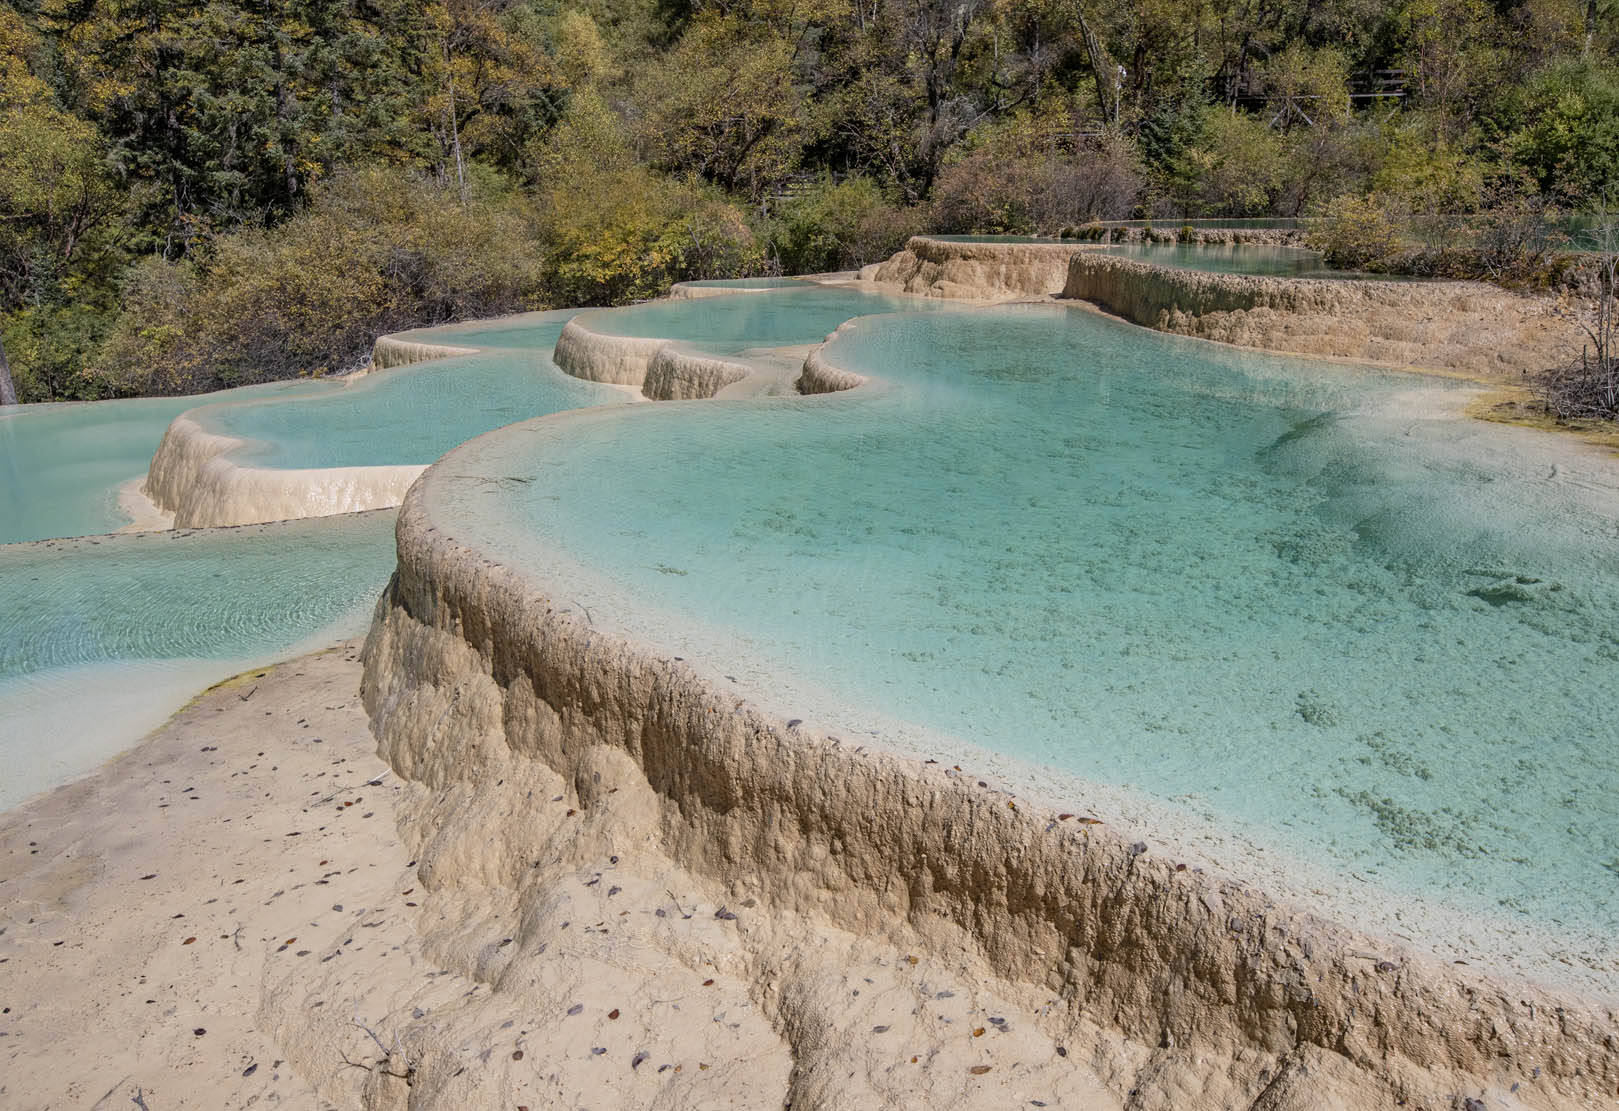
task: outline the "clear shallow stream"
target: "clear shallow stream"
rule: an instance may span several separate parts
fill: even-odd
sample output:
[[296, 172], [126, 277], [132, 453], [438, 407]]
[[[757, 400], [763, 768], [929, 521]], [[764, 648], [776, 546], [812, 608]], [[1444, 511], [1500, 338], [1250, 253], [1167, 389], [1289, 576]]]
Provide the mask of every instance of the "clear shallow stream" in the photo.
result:
[[884, 379], [880, 388], [826, 399], [654, 408], [486, 437], [469, 459], [537, 482], [445, 488], [459, 536], [541, 569], [559, 548], [600, 579], [630, 628], [667, 647], [727, 652], [714, 661], [765, 691], [819, 690], [823, 702], [780, 709], [832, 721], [899, 719], [1031, 766], [1134, 791], [1377, 891], [1436, 898], [1460, 914], [1458, 938], [1477, 922], [1568, 937], [1575, 960], [1619, 972], [1619, 724], [1594, 695], [1619, 673], [1619, 495], [1610, 466], [1570, 464], [1563, 442], [1438, 416], [1450, 384], [1218, 349], [1154, 334], [1078, 310], [1027, 307], [879, 318], [841, 335], [832, 361]]

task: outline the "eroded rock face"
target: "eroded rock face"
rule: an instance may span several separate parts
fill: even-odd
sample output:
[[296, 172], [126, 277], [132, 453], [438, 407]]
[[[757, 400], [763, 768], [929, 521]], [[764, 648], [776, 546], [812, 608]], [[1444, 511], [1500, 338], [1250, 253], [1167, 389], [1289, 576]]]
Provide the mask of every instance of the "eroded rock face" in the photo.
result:
[[471, 481], [453, 453], [411, 490], [400, 515], [398, 572], [379, 604], [366, 650], [364, 697], [383, 757], [412, 785], [402, 827], [428, 891], [460, 899], [476, 889], [505, 892], [521, 906], [542, 898], [558, 841], [695, 878], [721, 907], [746, 906], [750, 926], [732, 966], [796, 1055], [788, 1093], [796, 1106], [878, 1106], [890, 1101], [873, 1076], [869, 1040], [839, 1029], [824, 965], [792, 957], [804, 937], [826, 930], [993, 980], [999, 997], [1039, 1022], [1044, 1044], [1084, 1044], [1087, 1067], [1066, 1078], [1077, 1090], [1101, 1077], [1117, 1101], [1150, 1108], [1454, 1107], [1464, 1097], [1543, 1108], [1608, 1105], [1619, 1085], [1619, 1023], [1601, 1007], [1439, 963], [1276, 903], [1251, 888], [1177, 867], [1172, 857], [982, 785], [973, 774], [858, 747], [774, 717], [713, 685], [691, 666], [596, 628], [552, 599], [560, 586], [453, 539], [457, 483]]
[[711, 397], [719, 390], [752, 374], [751, 368], [742, 363], [679, 348], [667, 339], [617, 336], [594, 331], [576, 317], [563, 328], [552, 356], [558, 367], [575, 378], [637, 388], [648, 400], [685, 400]]
[[908, 240], [905, 249], [883, 263], [864, 268], [860, 273], [861, 280], [900, 287], [904, 292], [928, 296], [978, 300], [1002, 300], [1023, 297], [1043, 297], [1058, 293], [1065, 285], [1069, 258], [1078, 253], [1096, 250], [1096, 244], [1063, 243], [1039, 244], [986, 244], [951, 242], [918, 236]]
[[475, 348], [418, 342], [399, 336], [383, 336], [374, 341], [371, 368], [377, 370], [386, 369], [439, 359], [477, 353]]
[[1073, 256], [1061, 296], [1090, 301], [1133, 322], [1164, 331], [1222, 342], [1299, 354], [1342, 357], [1500, 377], [1536, 372], [1565, 361], [1578, 347], [1578, 324], [1548, 299], [1513, 294], [1480, 282], [1410, 282], [1303, 279], [1211, 273], [1171, 268], [1100, 253]]

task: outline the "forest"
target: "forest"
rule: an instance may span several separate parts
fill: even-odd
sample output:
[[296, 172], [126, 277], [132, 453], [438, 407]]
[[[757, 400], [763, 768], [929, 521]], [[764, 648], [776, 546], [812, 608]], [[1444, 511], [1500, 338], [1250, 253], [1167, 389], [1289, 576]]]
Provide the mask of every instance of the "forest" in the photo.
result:
[[915, 232], [1048, 232], [1100, 219], [1313, 216], [1391, 243], [1450, 213], [1512, 219], [1604, 211], [1619, 198], [1619, 0], [59, 0], [15, 0], [0, 7], [0, 333], [22, 401], [191, 392], [357, 366], [378, 333], [472, 316], [653, 297], [681, 278], [822, 272], [878, 260]]

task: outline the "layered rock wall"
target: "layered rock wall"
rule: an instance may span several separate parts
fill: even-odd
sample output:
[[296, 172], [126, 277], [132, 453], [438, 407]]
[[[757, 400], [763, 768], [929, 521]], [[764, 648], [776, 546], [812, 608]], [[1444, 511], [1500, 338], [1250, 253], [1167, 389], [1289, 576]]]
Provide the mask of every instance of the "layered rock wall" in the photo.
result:
[[457, 356], [475, 354], [475, 348], [418, 342], [401, 336], [390, 335], [380, 337], [374, 342], [372, 354], [372, 368], [379, 370]]
[[905, 248], [886, 261], [860, 270], [860, 280], [898, 287], [909, 294], [973, 300], [1002, 300], [1023, 297], [1043, 297], [1058, 293], [1066, 283], [1068, 260], [1077, 253], [1096, 250], [1094, 245], [1063, 242], [1043, 244], [997, 243], [967, 243], [912, 236]]
[[1534, 372], [1556, 365], [1578, 349], [1578, 325], [1546, 299], [1518, 295], [1478, 282], [1409, 282], [1305, 279], [1213, 273], [1171, 268], [1101, 253], [1085, 253], [1072, 257], [1061, 296], [1090, 301], [1131, 321], [1163, 331], [1228, 343], [1299, 354], [1341, 357], [1499, 377]]
[[552, 357], [561, 370], [580, 379], [631, 387], [650, 400], [683, 400], [712, 397], [721, 388], [749, 376], [753, 369], [742, 363], [681, 348], [663, 338], [629, 337], [596, 332], [576, 317], [562, 329]]
[[861, 375], [838, 366], [824, 357], [824, 346], [818, 347], [807, 356], [795, 385], [797, 392], [804, 395], [813, 395], [831, 393], [852, 389], [865, 383], [867, 379]]

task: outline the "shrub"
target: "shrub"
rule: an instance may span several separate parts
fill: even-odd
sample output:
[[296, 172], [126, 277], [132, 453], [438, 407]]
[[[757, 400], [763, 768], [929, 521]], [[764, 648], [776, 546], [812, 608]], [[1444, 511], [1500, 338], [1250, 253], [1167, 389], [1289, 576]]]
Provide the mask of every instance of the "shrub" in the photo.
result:
[[618, 118], [594, 93], [576, 97], [568, 115], [533, 157], [541, 235], [546, 248], [545, 287], [552, 302], [561, 305], [612, 305], [657, 296], [678, 280], [733, 277], [760, 272], [765, 254], [741, 214], [720, 192], [693, 179], [679, 181], [664, 176], [637, 162]]
[[968, 152], [942, 169], [935, 185], [932, 224], [941, 231], [999, 233], [1050, 232], [1067, 225], [1128, 217], [1143, 190], [1144, 174], [1134, 146], [1124, 137], [1112, 133], [1095, 140], [1074, 140], [1072, 122], [1063, 112], [1047, 117], [1017, 117], [985, 130]]
[[1330, 266], [1347, 269], [1369, 269], [1397, 253], [1401, 247], [1400, 224], [1383, 199], [1345, 194], [1331, 201], [1322, 216], [1311, 222], [1307, 240], [1310, 247], [1321, 252]]
[[901, 247], [910, 236], [922, 230], [922, 211], [894, 204], [871, 179], [856, 176], [838, 184], [825, 176], [788, 202], [771, 234], [772, 248], [784, 272], [802, 274], [849, 270], [886, 258]]
[[218, 238], [196, 262], [148, 261], [132, 269], [125, 282], [123, 311], [91, 371], [93, 390], [118, 393], [182, 393], [343, 369], [362, 361], [376, 335], [402, 328], [514, 311], [542, 304], [543, 280], [539, 244], [526, 203], [491, 175], [474, 174], [464, 207], [457, 192], [428, 179], [375, 169], [339, 175], [323, 185], [308, 210], [274, 229], [251, 229]]

